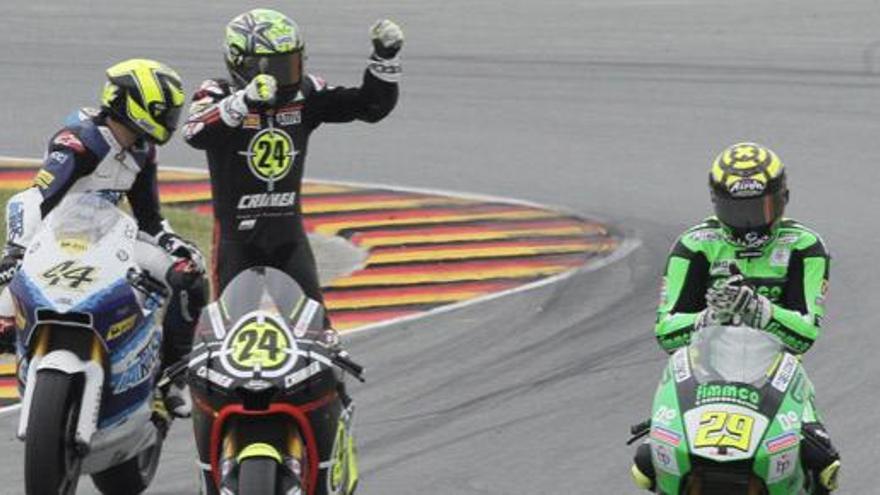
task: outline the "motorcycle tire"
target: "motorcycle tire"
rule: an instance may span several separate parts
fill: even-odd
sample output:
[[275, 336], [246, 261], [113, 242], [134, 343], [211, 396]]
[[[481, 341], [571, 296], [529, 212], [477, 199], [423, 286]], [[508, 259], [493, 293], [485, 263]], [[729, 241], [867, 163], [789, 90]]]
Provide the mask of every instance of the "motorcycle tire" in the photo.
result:
[[74, 443], [75, 432], [79, 410], [79, 398], [77, 392], [77, 384], [73, 376], [53, 370], [38, 371], [35, 382], [25, 442], [25, 479], [26, 495], [40, 495], [51, 494], [70, 495], [75, 494], [80, 475], [81, 459], [76, 451]]
[[93, 482], [100, 492], [105, 495], [137, 495], [145, 491], [152, 481], [156, 473], [160, 459], [163, 440], [160, 436], [155, 444], [145, 449], [135, 456], [120, 464], [111, 467], [105, 470], [91, 475]]
[[277, 462], [273, 459], [265, 457], [254, 457], [243, 460], [239, 468], [239, 486], [238, 495], [276, 495], [277, 488]]

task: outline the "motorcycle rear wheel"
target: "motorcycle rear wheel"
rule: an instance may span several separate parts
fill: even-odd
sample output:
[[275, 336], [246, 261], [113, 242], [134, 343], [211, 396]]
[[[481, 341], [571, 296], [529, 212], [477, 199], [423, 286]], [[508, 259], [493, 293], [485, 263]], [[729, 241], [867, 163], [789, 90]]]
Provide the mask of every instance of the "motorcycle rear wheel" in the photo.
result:
[[267, 457], [254, 457], [243, 460], [239, 468], [239, 486], [238, 495], [276, 495], [277, 487], [277, 469], [278, 465], [275, 460]]
[[76, 383], [73, 376], [53, 370], [38, 371], [35, 382], [25, 442], [25, 486], [27, 495], [38, 495], [51, 494], [70, 495], [75, 494], [80, 475], [81, 459], [75, 449], [74, 440], [79, 408]]

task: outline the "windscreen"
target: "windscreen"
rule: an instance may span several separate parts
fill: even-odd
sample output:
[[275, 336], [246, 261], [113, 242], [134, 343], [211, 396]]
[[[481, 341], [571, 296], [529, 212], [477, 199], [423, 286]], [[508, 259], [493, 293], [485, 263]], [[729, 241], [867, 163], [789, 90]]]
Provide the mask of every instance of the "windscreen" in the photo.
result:
[[[226, 322], [227, 330], [244, 316], [254, 311], [259, 310], [270, 312], [280, 316], [297, 338], [317, 339], [323, 330], [324, 311], [321, 304], [305, 296], [298, 284], [286, 273], [270, 267], [254, 267], [241, 272], [225, 288], [218, 302], [221, 314]], [[211, 320], [203, 315], [202, 323]]]
[[58, 241], [78, 241], [93, 244], [108, 234], [124, 216], [123, 212], [114, 204], [99, 194], [68, 194], [57, 207], [53, 210], [49, 227]]
[[716, 381], [747, 383], [760, 388], [768, 378], [767, 374], [784, 348], [781, 342], [771, 334], [747, 327], [714, 326], [705, 328], [694, 334], [689, 350], [695, 376], [698, 382], [705, 383]]

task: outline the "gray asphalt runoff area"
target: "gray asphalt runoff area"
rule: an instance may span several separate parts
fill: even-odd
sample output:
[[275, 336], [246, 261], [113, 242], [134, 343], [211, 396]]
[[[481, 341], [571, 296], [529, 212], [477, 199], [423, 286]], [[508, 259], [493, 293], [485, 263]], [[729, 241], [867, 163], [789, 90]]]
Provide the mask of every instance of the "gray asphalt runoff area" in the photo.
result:
[[[805, 358], [827, 425], [843, 456], [842, 494], [877, 492], [880, 315], [873, 312], [880, 294], [880, 269], [877, 265], [880, 157], [880, 3], [873, 0], [737, 0], [520, 0], [374, 1], [306, 0], [259, 4], [282, 10], [297, 20], [307, 34], [308, 70], [336, 85], [358, 84], [370, 48], [366, 29], [379, 17], [395, 18], [405, 29], [404, 78], [398, 108], [381, 124], [324, 125], [313, 135], [308, 163], [310, 177], [387, 183], [499, 195], [564, 206], [582, 214], [606, 219], [642, 242], [640, 248], [617, 263], [560, 284], [400, 326], [349, 337], [352, 354], [367, 366], [369, 383], [349, 386], [358, 403], [357, 422], [363, 477], [359, 494], [637, 493], [628, 476], [632, 449], [625, 446], [629, 425], [646, 418], [665, 358], [652, 336], [660, 273], [675, 236], [710, 213], [707, 174], [711, 160], [723, 147], [741, 140], [757, 140], [774, 149], [788, 166], [792, 200], [787, 213], [821, 232], [834, 255], [829, 312], [822, 337]], [[179, 70], [190, 94], [204, 78], [225, 75], [221, 46], [224, 23], [258, 3], [235, 1], [2, 0], [0, 16], [0, 155], [38, 157], [68, 111], [97, 101], [105, 67], [130, 56], [156, 58]], [[150, 494], [195, 493], [195, 460], [188, 422], [177, 422]], [[2, 493], [23, 493], [22, 448], [14, 438], [15, 414], [0, 418]], [[177, 138], [159, 153], [164, 164], [203, 167], [203, 156]], [[79, 493], [96, 493], [86, 479]]]

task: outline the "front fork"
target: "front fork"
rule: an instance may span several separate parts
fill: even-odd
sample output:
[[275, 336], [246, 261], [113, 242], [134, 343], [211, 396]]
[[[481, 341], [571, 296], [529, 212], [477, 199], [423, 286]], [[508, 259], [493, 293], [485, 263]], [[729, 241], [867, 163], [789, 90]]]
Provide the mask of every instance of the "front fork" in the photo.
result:
[[[353, 405], [348, 406], [337, 414], [330, 415], [331, 421], [336, 418], [336, 422], [314, 431], [306, 414], [315, 411], [307, 406], [305, 411], [287, 404], [273, 404], [270, 411], [245, 411], [239, 406], [228, 406], [220, 411], [213, 424], [212, 448], [214, 463], [210, 466], [211, 474], [205, 478], [205, 490], [207, 494], [219, 493], [212, 487], [220, 485], [221, 493], [229, 493], [221, 490], [227, 489], [237, 492], [238, 469], [242, 461], [248, 458], [260, 457], [271, 458], [279, 464], [279, 473], [283, 489], [281, 493], [297, 493], [294, 487], [301, 487], [305, 495], [350, 495], [355, 492], [359, 478], [357, 451], [352, 429]], [[319, 454], [315, 433], [328, 440], [320, 442], [325, 446]]]
[[[104, 366], [105, 352], [99, 340], [93, 333], [65, 328], [57, 328], [49, 325], [38, 328], [25, 379], [17, 436], [21, 441], [26, 438], [37, 374], [41, 370], [53, 370], [70, 375], [83, 374], [83, 389], [74, 441], [82, 454], [87, 451], [97, 427], [105, 374]], [[52, 335], [56, 332], [76, 332], [77, 342], [72, 346], [58, 345]]]
[[310, 462], [306, 444], [296, 425], [286, 417], [277, 415], [255, 418], [246, 416], [232, 418], [228, 421], [221, 443], [221, 452], [219, 461], [221, 493], [238, 493], [239, 468], [244, 460], [255, 458], [270, 458], [278, 464], [278, 481], [282, 494], [295, 493], [303, 493], [305, 476]]

